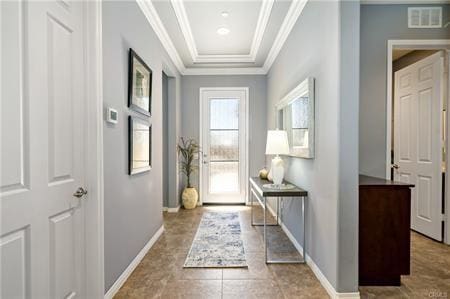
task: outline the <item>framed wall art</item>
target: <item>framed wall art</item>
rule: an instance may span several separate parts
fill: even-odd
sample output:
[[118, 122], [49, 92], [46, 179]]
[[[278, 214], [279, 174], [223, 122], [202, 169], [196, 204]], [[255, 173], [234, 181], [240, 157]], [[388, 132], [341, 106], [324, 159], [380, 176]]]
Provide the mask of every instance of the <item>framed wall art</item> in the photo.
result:
[[129, 116], [129, 175], [132, 175], [148, 171], [151, 169], [152, 143], [152, 128], [150, 124], [146, 121], [137, 117]]
[[129, 72], [128, 76], [129, 80], [128, 93], [128, 106], [135, 111], [143, 114], [147, 116], [151, 116], [151, 107], [152, 85], [152, 71], [142, 59], [130, 48], [129, 51]]

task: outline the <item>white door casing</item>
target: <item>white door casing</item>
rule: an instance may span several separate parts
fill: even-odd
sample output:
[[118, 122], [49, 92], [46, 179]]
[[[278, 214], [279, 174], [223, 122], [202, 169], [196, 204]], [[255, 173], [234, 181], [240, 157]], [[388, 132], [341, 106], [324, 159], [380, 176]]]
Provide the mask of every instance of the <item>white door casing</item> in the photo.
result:
[[[248, 88], [231, 87], [227, 88], [200, 88], [200, 143], [202, 151], [200, 155], [200, 199], [202, 203], [245, 203], [248, 177]], [[230, 108], [235, 105], [236, 117], [231, 116]], [[235, 148], [230, 152], [230, 146]], [[222, 118], [219, 123], [217, 118]], [[227, 165], [231, 168], [226, 169]], [[213, 112], [214, 116], [210, 117]]]
[[411, 215], [411, 228], [437, 240], [442, 240], [442, 168], [443, 126], [443, 78], [444, 62], [442, 52], [438, 52], [395, 73], [394, 106], [394, 162], [399, 168], [394, 171], [395, 180], [414, 184], [415, 186], [412, 190]]
[[85, 74], [83, 2], [67, 1], [1, 2], [2, 75], [1, 122], [1, 226], [0, 239], [1, 261], [1, 298], [84, 298], [85, 250], [84, 242], [85, 238], [83, 200], [72, 196], [77, 188], [85, 186], [85, 162], [86, 130], [85, 107], [86, 91], [84, 81]]

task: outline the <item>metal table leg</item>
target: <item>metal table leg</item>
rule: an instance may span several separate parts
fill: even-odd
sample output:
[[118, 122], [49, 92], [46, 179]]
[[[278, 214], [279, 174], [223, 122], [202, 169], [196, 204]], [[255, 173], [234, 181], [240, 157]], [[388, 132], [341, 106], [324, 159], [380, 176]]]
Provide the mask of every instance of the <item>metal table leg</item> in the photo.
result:
[[265, 259], [266, 263], [268, 262], [267, 251], [267, 242], [266, 221], [266, 215], [267, 201], [266, 197], [263, 197], [264, 201], [263, 213], [264, 213], [263, 219], [264, 225], [264, 245]]
[[305, 262], [306, 261], [305, 252], [306, 245], [305, 240], [305, 205], [305, 197], [303, 196], [301, 197], [302, 203], [302, 219], [303, 231], [303, 235], [302, 240], [303, 238], [302, 247], [302, 252], [303, 262]]

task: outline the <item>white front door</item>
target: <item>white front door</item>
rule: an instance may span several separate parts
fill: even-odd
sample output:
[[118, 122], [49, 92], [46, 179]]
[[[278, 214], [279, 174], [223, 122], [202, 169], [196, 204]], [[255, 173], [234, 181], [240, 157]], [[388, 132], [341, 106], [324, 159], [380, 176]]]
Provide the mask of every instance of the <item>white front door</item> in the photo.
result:
[[246, 142], [247, 138], [246, 126], [247, 120], [247, 110], [248, 88], [222, 88], [212, 89], [202, 88], [200, 92], [201, 104], [201, 146], [202, 152], [200, 161], [201, 169], [201, 201], [204, 203], [245, 203], [246, 196], [247, 166], [247, 146]]
[[83, 198], [78, 198], [73, 195], [78, 188], [84, 186], [85, 102], [86, 97], [84, 80], [85, 64], [83, 40], [83, 1], [13, 1], [0, 3], [1, 21], [1, 186], [0, 194], [1, 214], [0, 248], [1, 254], [1, 298], [84, 298], [84, 227]]
[[416, 185], [412, 190], [411, 215], [411, 228], [417, 231], [437, 240], [442, 240], [442, 160], [443, 138], [443, 94], [442, 94], [444, 63], [443, 53], [439, 52], [396, 72], [395, 76], [394, 105], [394, 161], [398, 166], [394, 173], [396, 180]]

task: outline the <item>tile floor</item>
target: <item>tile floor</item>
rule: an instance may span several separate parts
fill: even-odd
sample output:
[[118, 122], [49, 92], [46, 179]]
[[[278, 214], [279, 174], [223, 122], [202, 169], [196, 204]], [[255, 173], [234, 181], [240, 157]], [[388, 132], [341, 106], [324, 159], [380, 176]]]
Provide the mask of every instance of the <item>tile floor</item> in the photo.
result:
[[[327, 293], [308, 266], [303, 264], [266, 265], [264, 259], [262, 229], [250, 226], [250, 208], [242, 206], [211, 206], [187, 210], [182, 209], [177, 214], [164, 213], [164, 221], [165, 231], [116, 295], [115, 299], [128, 298], [246, 298], [270, 299], [283, 298], [328, 298]], [[231, 210], [240, 212], [242, 235], [249, 269], [184, 269], [183, 265], [203, 212], [212, 210]], [[412, 263], [412, 275], [403, 277], [401, 287], [365, 287], [360, 289], [362, 298], [450, 298], [450, 247], [430, 240], [413, 232]], [[275, 249], [280, 248], [287, 254], [294, 256], [295, 249], [284, 234], [278, 230], [269, 241], [279, 244]]]

